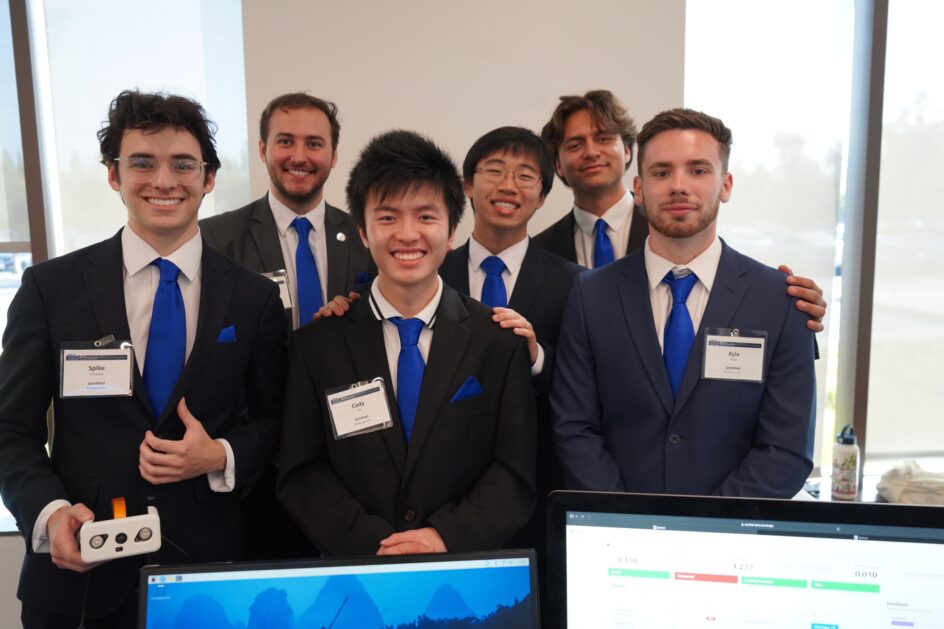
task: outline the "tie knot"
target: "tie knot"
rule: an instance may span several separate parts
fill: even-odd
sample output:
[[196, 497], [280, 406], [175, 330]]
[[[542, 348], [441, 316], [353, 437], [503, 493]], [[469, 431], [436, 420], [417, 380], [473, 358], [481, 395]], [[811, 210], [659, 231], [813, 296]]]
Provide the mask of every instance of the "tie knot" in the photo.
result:
[[312, 228], [312, 225], [308, 219], [304, 217], [297, 217], [292, 221], [292, 225], [297, 233], [300, 241], [306, 241]]
[[697, 280], [697, 276], [693, 273], [683, 276], [677, 276], [670, 270], [662, 281], [670, 286], [673, 297], [673, 303], [684, 304], [689, 296], [692, 289]]
[[487, 276], [500, 276], [506, 268], [505, 263], [497, 256], [489, 256], [482, 261], [480, 266], [485, 272]]
[[425, 323], [421, 319], [415, 318], [405, 319], [401, 317], [393, 317], [388, 320], [397, 327], [400, 339], [401, 347], [407, 347], [417, 345], [420, 334]]
[[603, 218], [598, 218], [595, 224], [595, 234], [605, 234], [608, 227], [608, 225]]
[[172, 262], [163, 258], [159, 258], [150, 263], [158, 267], [160, 274], [160, 283], [176, 283], [180, 271], [178, 267]]

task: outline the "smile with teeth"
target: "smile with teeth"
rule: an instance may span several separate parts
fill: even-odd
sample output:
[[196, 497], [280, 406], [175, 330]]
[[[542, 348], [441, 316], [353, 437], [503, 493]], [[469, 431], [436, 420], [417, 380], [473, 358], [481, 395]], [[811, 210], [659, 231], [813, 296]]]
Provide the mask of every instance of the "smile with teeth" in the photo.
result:
[[293, 175], [293, 176], [302, 177], [309, 175], [311, 172], [307, 170], [295, 169], [287, 169], [289, 173]]
[[504, 201], [493, 201], [492, 204], [496, 209], [508, 211], [512, 211], [518, 208], [520, 204]]
[[404, 261], [412, 261], [417, 260], [425, 256], [425, 252], [421, 251], [400, 251], [392, 253], [396, 259]]
[[150, 197], [146, 199], [150, 204], [161, 206], [168, 206], [175, 205], [183, 199], [175, 198], [160, 198]]

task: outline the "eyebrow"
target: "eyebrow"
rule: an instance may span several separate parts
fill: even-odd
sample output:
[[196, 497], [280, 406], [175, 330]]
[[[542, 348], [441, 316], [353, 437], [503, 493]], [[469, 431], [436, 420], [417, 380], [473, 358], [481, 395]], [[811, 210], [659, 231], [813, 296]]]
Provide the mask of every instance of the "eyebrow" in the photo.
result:
[[[486, 160], [484, 164], [486, 165], [493, 164], [507, 165], [506, 161], [500, 158], [492, 158]], [[518, 168], [526, 168], [535, 172], [539, 172], [537, 168], [526, 162], [521, 162], [518, 166]]]
[[[201, 161], [199, 158], [189, 153], [178, 153], [170, 156], [170, 159], [174, 159], [178, 160], [183, 159], [192, 159], [197, 161]], [[138, 151], [125, 156], [128, 157], [135, 157], [150, 158], [154, 159], [155, 155], [153, 153]]]
[[283, 137], [293, 138], [298, 137], [302, 137], [306, 139], [325, 139], [321, 134], [296, 134], [289, 132], [276, 132], [275, 136], [276, 138]]
[[[711, 161], [707, 159], [698, 159], [685, 162], [685, 166], [703, 166], [714, 167]], [[666, 161], [661, 161], [655, 162], [649, 165], [647, 169], [668, 168], [675, 167], [674, 163]]]

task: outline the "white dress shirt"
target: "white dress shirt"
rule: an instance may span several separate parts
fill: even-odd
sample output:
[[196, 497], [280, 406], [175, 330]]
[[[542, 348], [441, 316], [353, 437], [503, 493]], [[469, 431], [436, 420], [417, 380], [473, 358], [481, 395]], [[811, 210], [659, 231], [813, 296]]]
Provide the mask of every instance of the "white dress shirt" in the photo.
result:
[[644, 249], [644, 261], [648, 277], [653, 318], [660, 347], [664, 350], [664, 330], [672, 305], [672, 297], [671, 288], [662, 280], [670, 270], [677, 276], [683, 276], [694, 272], [698, 279], [695, 283], [685, 304], [691, 317], [696, 335], [706, 308], [721, 257], [722, 247], [720, 239], [716, 236], [711, 245], [689, 263], [685, 265], [677, 265], [653, 252], [648, 237]]
[[300, 326], [295, 262], [298, 243], [298, 235], [291, 223], [300, 216], [307, 218], [312, 226], [308, 239], [316, 263], [321, 289], [323, 303], [327, 303], [327, 271], [328, 259], [327, 255], [325, 222], [326, 204], [324, 199], [310, 211], [303, 215], [297, 214], [276, 198], [270, 191], [268, 199], [276, 225], [284, 262], [288, 287], [292, 300], [293, 329]]
[[436, 293], [427, 305], [418, 313], [412, 317], [406, 317], [395, 308], [383, 295], [379, 287], [379, 278], [375, 278], [371, 286], [370, 295], [370, 305], [375, 316], [382, 321], [382, 325], [387, 361], [392, 382], [388, 383], [396, 395], [397, 387], [398, 361], [401, 345], [397, 326], [388, 319], [393, 317], [414, 318], [421, 319], [424, 323], [417, 344], [425, 365], [428, 360], [428, 356], [432, 340], [435, 315], [441, 299], [444, 284], [437, 274], [438, 287]]
[[601, 218], [607, 223], [607, 232], [614, 250], [614, 259], [618, 259], [626, 255], [633, 216], [634, 197], [632, 192], [628, 189], [622, 198], [609, 208], [599, 217], [592, 213], [584, 210], [575, 205], [573, 209], [576, 223], [575, 234], [575, 245], [578, 265], [588, 268], [593, 268], [593, 255], [595, 236], [595, 228], [597, 219]]
[[[481, 296], [486, 274], [481, 267], [482, 260], [490, 256], [495, 255], [501, 259], [506, 268], [502, 273], [502, 277], [506, 290], [506, 302], [510, 302], [516, 282], [530, 243], [530, 239], [526, 238], [494, 255], [471, 235], [469, 242], [469, 259], [468, 263], [469, 283], [469, 295], [481, 302]], [[543, 368], [544, 358], [544, 351], [539, 342], [537, 358], [531, 367], [532, 377], [540, 374]]]
[[[154, 299], [160, 278], [160, 270], [150, 263], [161, 256], [129, 227], [125, 227], [121, 233], [123, 264], [123, 283], [127, 318], [137, 366], [143, 375]], [[201, 280], [202, 239], [198, 231], [195, 236], [165, 258], [175, 264], [180, 270], [178, 281], [184, 303], [186, 322], [186, 339], [185, 360], [189, 358], [194, 343], [199, 312]], [[72, 505], [67, 500], [54, 500], [45, 506], [35, 521], [31, 541], [34, 552], [50, 552], [47, 527], [49, 517], [60, 508]], [[211, 490], [217, 492], [229, 492], [235, 488], [235, 461], [231, 445], [224, 439], [216, 439], [223, 446], [226, 454], [226, 465], [223, 471], [207, 473], [207, 478]]]

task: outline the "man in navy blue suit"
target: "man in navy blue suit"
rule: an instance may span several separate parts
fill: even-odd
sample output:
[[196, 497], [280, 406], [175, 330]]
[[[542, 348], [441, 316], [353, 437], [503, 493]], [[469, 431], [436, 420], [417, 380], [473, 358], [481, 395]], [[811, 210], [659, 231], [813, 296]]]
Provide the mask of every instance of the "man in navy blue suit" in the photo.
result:
[[717, 208], [730, 197], [734, 178], [727, 170], [732, 134], [720, 120], [693, 110], [677, 109], [660, 113], [644, 126], [638, 137], [638, 175], [634, 180], [635, 197], [644, 207], [651, 232], [644, 249], [576, 279], [563, 321], [551, 400], [556, 441], [568, 486], [579, 489], [744, 496], [791, 497], [801, 488], [811, 468], [814, 404], [813, 340], [804, 316], [784, 291], [785, 275], [738, 253], [716, 236]]

